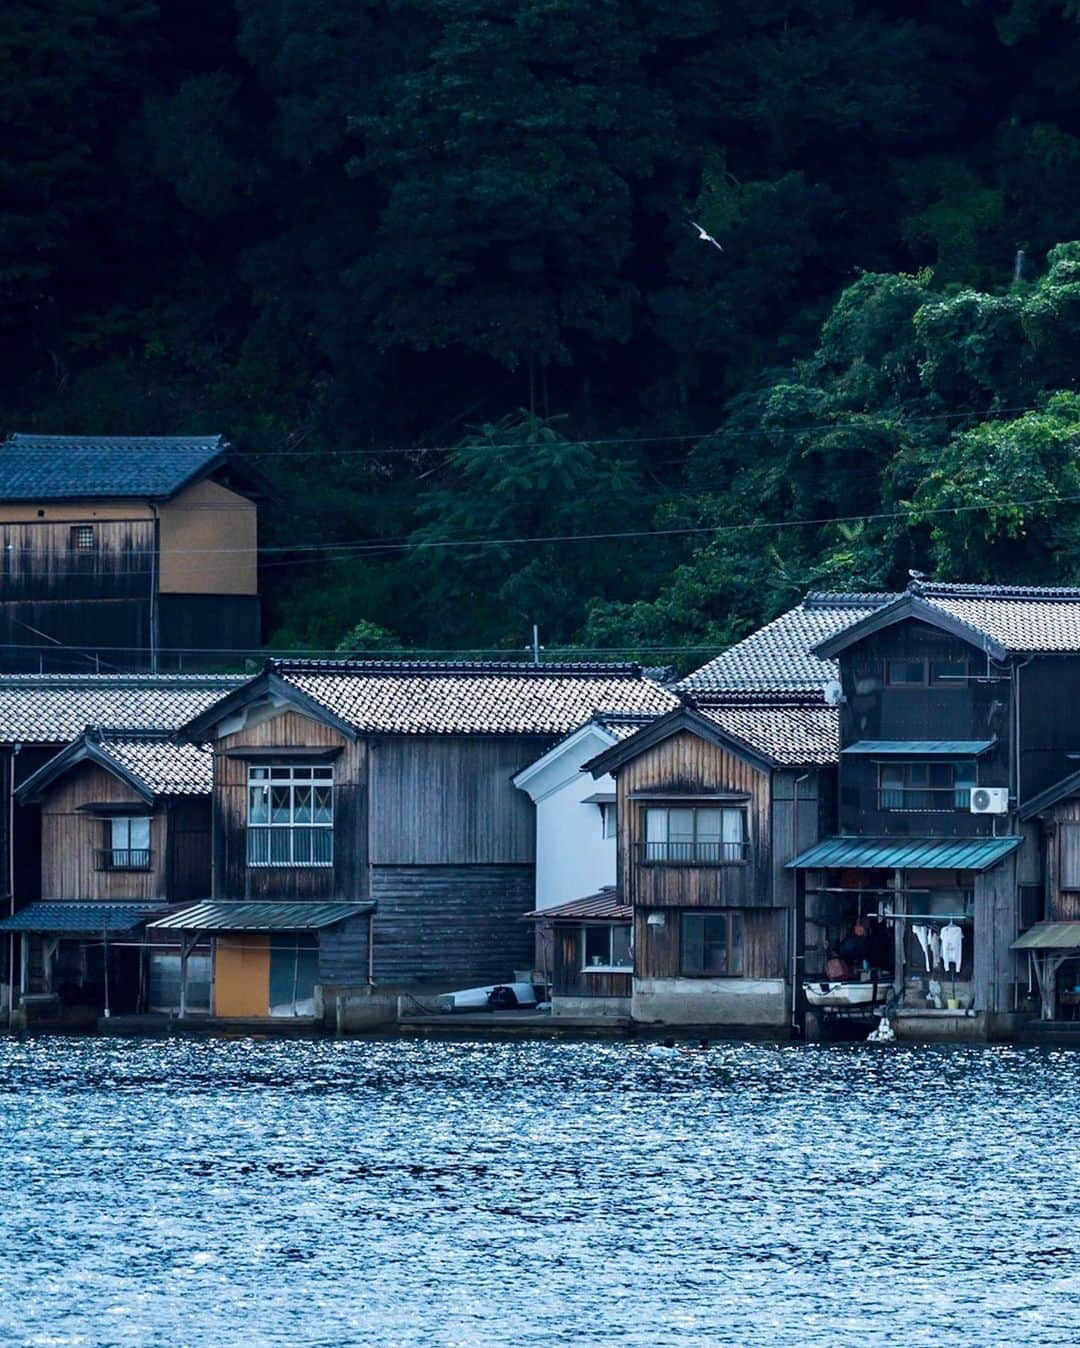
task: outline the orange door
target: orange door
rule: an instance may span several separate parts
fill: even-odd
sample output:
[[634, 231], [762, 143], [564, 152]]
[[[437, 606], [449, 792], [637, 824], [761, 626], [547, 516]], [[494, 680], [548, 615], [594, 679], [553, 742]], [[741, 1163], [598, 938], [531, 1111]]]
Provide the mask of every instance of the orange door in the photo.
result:
[[240, 933], [231, 937], [219, 937], [216, 944], [214, 967], [214, 1012], [218, 1017], [266, 1017], [269, 1013], [270, 949], [269, 937], [264, 934]]

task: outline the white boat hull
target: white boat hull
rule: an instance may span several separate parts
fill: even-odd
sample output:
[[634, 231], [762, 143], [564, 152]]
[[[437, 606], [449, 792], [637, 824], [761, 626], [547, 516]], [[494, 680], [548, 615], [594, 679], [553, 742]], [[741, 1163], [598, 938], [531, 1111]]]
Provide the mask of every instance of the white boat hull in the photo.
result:
[[872, 982], [845, 982], [824, 980], [803, 983], [803, 991], [810, 1006], [823, 1007], [869, 1006], [883, 999], [889, 985], [880, 984]]
[[537, 998], [533, 984], [512, 982], [458, 991], [440, 996], [438, 1003], [440, 1012], [489, 1010], [489, 996], [495, 987], [509, 987], [515, 995], [519, 1007], [532, 1007], [536, 1005]]

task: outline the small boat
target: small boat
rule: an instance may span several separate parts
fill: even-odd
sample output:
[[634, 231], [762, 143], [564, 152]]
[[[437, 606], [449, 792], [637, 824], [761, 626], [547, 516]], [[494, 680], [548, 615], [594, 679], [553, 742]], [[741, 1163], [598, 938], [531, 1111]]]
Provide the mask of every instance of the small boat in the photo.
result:
[[497, 1009], [511, 1009], [515, 1007], [536, 1007], [537, 998], [534, 986], [529, 983], [512, 982], [462, 990], [441, 995], [438, 1000], [439, 1011], [445, 1013], [465, 1011], [481, 1011]]
[[871, 981], [823, 981], [804, 982], [803, 990], [809, 1005], [817, 1007], [836, 1007], [869, 1006], [885, 999], [891, 988], [891, 983], [884, 984]]

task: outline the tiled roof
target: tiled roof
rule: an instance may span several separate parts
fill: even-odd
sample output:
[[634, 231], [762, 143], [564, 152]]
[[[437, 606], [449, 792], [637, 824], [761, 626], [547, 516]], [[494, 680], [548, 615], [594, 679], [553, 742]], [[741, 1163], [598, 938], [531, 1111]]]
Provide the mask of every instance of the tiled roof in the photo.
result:
[[618, 742], [627, 739], [638, 732], [642, 727], [651, 723], [659, 713], [644, 712], [635, 714], [623, 712], [600, 712], [592, 718], [614, 737]]
[[898, 597], [894, 594], [842, 594], [812, 593], [798, 606], [757, 631], [678, 683], [676, 690], [696, 695], [733, 690], [818, 690], [837, 677], [837, 663], [811, 655], [812, 648]]
[[123, 731], [103, 733], [98, 742], [101, 751], [144, 784], [153, 795], [211, 795], [213, 783], [213, 754], [209, 746], [173, 741], [165, 735], [149, 736], [133, 736]]
[[632, 906], [621, 902], [616, 886], [607, 886], [595, 894], [555, 906], [536, 910], [526, 915], [528, 918], [540, 920], [561, 919], [582, 919], [631, 921], [633, 916]]
[[460, 663], [351, 661], [330, 662], [274, 662], [271, 667], [283, 680], [362, 733], [387, 734], [531, 734], [559, 736], [577, 728], [603, 708], [660, 714], [679, 704], [676, 696], [642, 676], [638, 666], [605, 664], [535, 665], [488, 662]]
[[67, 744], [92, 725], [172, 731], [196, 716], [245, 680], [232, 676], [206, 675], [9, 675], [0, 677], [0, 743]]
[[1080, 589], [1071, 588], [954, 585], [924, 583], [912, 592], [928, 603], [989, 637], [1010, 651], [1080, 651]]
[[114, 497], [166, 498], [172, 496], [188, 482], [208, 471], [228, 450], [223, 436], [114, 437], [12, 434], [0, 447], [0, 500], [9, 501]]
[[699, 714], [725, 732], [772, 762], [782, 766], [801, 766], [833, 764], [838, 761], [839, 741], [838, 709], [823, 705], [760, 703], [744, 702], [730, 705], [710, 705], [697, 708]]

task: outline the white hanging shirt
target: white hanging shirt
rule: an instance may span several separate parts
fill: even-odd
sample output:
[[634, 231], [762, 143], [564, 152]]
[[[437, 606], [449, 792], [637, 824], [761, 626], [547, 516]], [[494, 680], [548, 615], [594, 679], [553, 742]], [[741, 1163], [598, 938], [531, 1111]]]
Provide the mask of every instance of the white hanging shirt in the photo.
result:
[[958, 973], [962, 962], [963, 933], [961, 928], [955, 924], [951, 923], [942, 929], [940, 935], [943, 967], [948, 971], [951, 967]]

